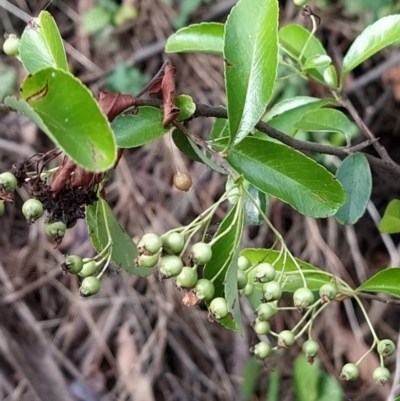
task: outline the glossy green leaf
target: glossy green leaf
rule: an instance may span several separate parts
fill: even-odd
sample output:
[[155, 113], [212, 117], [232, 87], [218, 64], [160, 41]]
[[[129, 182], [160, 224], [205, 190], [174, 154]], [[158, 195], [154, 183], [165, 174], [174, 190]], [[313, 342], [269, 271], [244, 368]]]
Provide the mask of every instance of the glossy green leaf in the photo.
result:
[[202, 152], [194, 142], [178, 129], [175, 129], [172, 134], [173, 140], [178, 149], [192, 160], [205, 164], [213, 170], [221, 174], [227, 175], [226, 171], [211, 160], [209, 155]]
[[387, 206], [382, 219], [379, 226], [379, 230], [384, 233], [394, 234], [400, 232], [400, 200], [396, 199], [390, 201], [390, 202]]
[[320, 389], [318, 401], [343, 401], [343, 390], [341, 385], [335, 377], [327, 373], [320, 376]]
[[[246, 218], [245, 222], [250, 225], [261, 225], [264, 221], [257, 207], [248, 196], [246, 196], [244, 205]], [[265, 213], [268, 208], [268, 202], [266, 194], [260, 191], [252, 185], [250, 184], [247, 189], [253, 199], [261, 210]]]
[[400, 267], [393, 267], [382, 270], [359, 286], [356, 290], [358, 292], [368, 292], [385, 293], [400, 298]]
[[319, 391], [320, 365], [319, 360], [315, 360], [313, 364], [309, 363], [304, 355], [300, 355], [295, 359], [294, 366], [294, 384], [296, 399], [298, 401], [318, 401]]
[[[243, 250], [240, 254], [246, 256], [251, 261], [252, 265], [258, 264], [264, 262], [274, 264], [276, 270], [281, 273], [283, 269], [285, 275], [283, 279], [285, 283], [284, 290], [286, 292], [293, 292], [297, 289], [304, 286], [300, 274], [295, 264], [291, 258], [287, 257], [285, 262], [282, 254], [281, 257], [279, 252], [271, 249], [249, 248]], [[295, 258], [305, 277], [308, 287], [313, 291], [317, 291], [324, 284], [330, 281], [330, 277], [322, 271], [314, 266], [299, 259]], [[254, 280], [254, 270], [249, 272], [249, 281]]]
[[263, 120], [273, 127], [291, 136], [293, 136], [297, 130], [295, 126], [303, 117], [304, 115], [313, 110], [318, 110], [325, 106], [334, 103], [334, 99], [322, 99], [305, 96], [296, 96], [282, 101], [273, 106], [263, 119]]
[[[242, 325], [240, 317], [238, 293], [237, 286], [237, 264], [238, 250], [243, 230], [243, 210], [239, 210], [236, 204], [227, 215], [220, 225], [214, 237], [218, 236], [222, 233], [226, 233], [212, 245], [213, 258], [204, 266], [203, 277], [213, 281], [215, 288], [215, 297], [226, 297], [230, 311], [233, 315], [233, 319], [229, 317], [218, 321], [227, 328], [242, 331]], [[235, 282], [232, 280], [233, 276], [236, 280]]]
[[182, 95], [177, 96], [175, 100], [175, 104], [181, 111], [177, 118], [180, 121], [190, 118], [195, 112], [196, 110], [196, 105], [193, 100], [191, 96], [186, 95], [182, 94]]
[[[326, 50], [318, 39], [314, 36], [308, 41], [312, 33], [300, 25], [294, 24], [289, 24], [279, 29], [279, 42], [282, 49], [294, 59], [299, 61], [303, 66], [307, 59], [315, 56], [326, 55]], [[306, 72], [314, 78], [324, 83], [323, 72], [326, 67], [319, 67], [317, 68], [310, 69]], [[301, 54], [302, 56], [300, 61], [299, 59]], [[307, 42], [307, 46], [305, 46]]]
[[241, 386], [241, 398], [245, 401], [249, 401], [253, 400], [257, 388], [257, 384], [263, 365], [261, 361], [257, 359], [253, 356], [253, 357], [248, 358], [243, 369], [242, 375], [243, 379]]
[[52, 16], [46, 11], [42, 11], [37, 18], [30, 20], [25, 29], [21, 37], [19, 52], [20, 59], [27, 71], [32, 74], [43, 68], [52, 67], [68, 71], [68, 66], [63, 42], [56, 24]]
[[245, 137], [260, 119], [265, 111], [272, 94], [277, 75], [278, 57], [278, 41], [277, 36], [278, 14], [278, 0], [239, 0], [237, 4], [233, 7], [225, 25], [224, 44], [225, 72], [225, 78], [227, 98], [227, 107], [229, 122], [230, 138], [233, 143], [238, 143]]
[[134, 260], [137, 256], [137, 249], [135, 244], [122, 228], [119, 224], [108, 204], [105, 200], [101, 199], [98, 202], [86, 208], [86, 220], [88, 227], [89, 233], [94, 249], [99, 253], [109, 244], [109, 238], [107, 233], [109, 230], [112, 244], [111, 260], [121, 269], [133, 275], [145, 277], [152, 273], [153, 269], [134, 266]]
[[335, 87], [335, 89], [338, 85], [338, 80], [336, 68], [332, 65], [328, 65], [330, 66], [326, 67], [323, 73], [323, 78], [325, 83], [331, 87]]
[[344, 113], [339, 110], [328, 108], [317, 110], [312, 110], [305, 114], [301, 120], [295, 124], [296, 128], [306, 131], [321, 132], [338, 132], [343, 134], [347, 140], [350, 140], [353, 130], [353, 126], [351, 122]]
[[340, 165], [336, 173], [336, 177], [341, 183], [346, 194], [346, 200], [343, 206], [338, 211], [335, 216], [338, 221], [342, 224], [354, 224], [364, 215], [371, 195], [372, 185], [372, 177], [369, 164], [367, 158], [362, 153], [358, 153], [347, 156]]
[[4, 102], [9, 107], [27, 116], [41, 128], [57, 146], [61, 148], [68, 156], [78, 164], [88, 170], [96, 172], [104, 171], [112, 167], [116, 158], [116, 148], [113, 134], [107, 119], [100, 109], [99, 105], [89, 90], [77, 79], [67, 72], [52, 68], [47, 68], [41, 70], [25, 79], [21, 87], [21, 94], [24, 100], [19, 100], [14, 97], [7, 97]]
[[208, 22], [206, 23], [194, 24], [179, 30], [168, 38], [165, 48], [166, 53], [194, 52], [201, 53], [205, 53], [221, 55], [223, 50], [223, 44], [224, 24], [213, 22]]
[[342, 78], [348, 73], [364, 61], [379, 51], [396, 41], [400, 39], [400, 15], [391, 15], [382, 18], [366, 28], [356, 39], [352, 44], [345, 56], [343, 60], [343, 65], [341, 74]]
[[267, 396], [265, 401], [280, 401], [279, 395], [281, 386], [281, 379], [282, 373], [280, 368], [276, 367], [274, 367], [274, 369], [269, 372], [268, 377], [268, 381]]
[[153, 141], [159, 138], [170, 130], [170, 128], [163, 128], [162, 124], [163, 118], [162, 110], [149, 106], [144, 106], [139, 108], [138, 114], [118, 115], [111, 124], [111, 126], [116, 139], [117, 145], [122, 148], [131, 148], [140, 146]]
[[304, 70], [317, 68], [322, 67], [327, 67], [330, 63], [331, 65], [332, 59], [327, 55], [316, 55], [311, 57], [307, 58], [303, 66]]
[[228, 152], [227, 159], [230, 165], [248, 181], [261, 191], [274, 196], [289, 204], [302, 214], [312, 217], [326, 217], [334, 215], [345, 200], [343, 188], [333, 175], [323, 167], [301, 153], [285, 145], [265, 141], [255, 138], [247, 138]]

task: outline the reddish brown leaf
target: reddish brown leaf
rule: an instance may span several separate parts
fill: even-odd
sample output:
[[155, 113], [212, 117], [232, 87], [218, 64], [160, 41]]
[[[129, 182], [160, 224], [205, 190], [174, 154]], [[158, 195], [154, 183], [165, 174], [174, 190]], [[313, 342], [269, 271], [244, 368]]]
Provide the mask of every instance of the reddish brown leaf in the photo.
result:
[[55, 174], [50, 188], [53, 193], [57, 194], [65, 185], [68, 180], [69, 180], [72, 173], [77, 168], [76, 164], [65, 156], [58, 170]]
[[119, 93], [114, 93], [100, 92], [98, 96], [98, 100], [100, 107], [103, 112], [108, 118], [110, 122], [117, 116], [123, 112], [123, 111], [132, 106], [135, 105], [135, 98], [130, 95], [123, 94]]
[[160, 76], [158, 79], [153, 82], [152, 82], [147, 91], [148, 94], [155, 94], [161, 92], [162, 86], [162, 82], [163, 76]]
[[174, 79], [175, 68], [170, 65], [166, 65], [165, 68], [161, 86], [163, 99], [163, 108], [164, 116], [162, 124], [164, 128], [170, 124], [179, 114], [180, 110], [175, 104], [175, 77]]

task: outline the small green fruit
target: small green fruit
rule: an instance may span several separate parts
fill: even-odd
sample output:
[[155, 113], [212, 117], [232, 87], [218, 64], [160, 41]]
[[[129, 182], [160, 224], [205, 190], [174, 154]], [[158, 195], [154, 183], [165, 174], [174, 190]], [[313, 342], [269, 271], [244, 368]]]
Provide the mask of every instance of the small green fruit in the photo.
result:
[[227, 317], [229, 313], [226, 299], [222, 297], [218, 297], [216, 298], [215, 298], [211, 301], [209, 306], [209, 310], [213, 318], [217, 320], [223, 319], [223, 318]]
[[9, 56], [18, 56], [19, 54], [19, 50], [20, 40], [16, 35], [12, 34], [10, 34], [6, 39], [3, 44], [3, 52]]
[[78, 274], [83, 268], [83, 261], [81, 257], [77, 255], [68, 255], [65, 260], [64, 264], [67, 271], [72, 274]]
[[5, 210], [4, 201], [0, 201], [0, 216], [1, 216], [3, 215]]
[[79, 290], [81, 295], [86, 297], [87, 296], [95, 295], [99, 292], [101, 283], [100, 284], [100, 280], [96, 277], [92, 276], [90, 277], [86, 277], [82, 282]]
[[254, 323], [253, 328], [256, 334], [261, 335], [265, 335], [269, 333], [271, 329], [270, 325], [268, 321], [261, 321], [257, 318], [255, 322]]
[[253, 284], [249, 283], [247, 283], [247, 284], [242, 291], [243, 295], [245, 296], [249, 296], [253, 294], [254, 290], [254, 288], [255, 288]]
[[198, 299], [203, 300], [210, 301], [213, 297], [215, 292], [215, 288], [213, 283], [209, 280], [203, 278], [198, 280], [195, 286], [196, 295]]
[[67, 228], [65, 223], [61, 221], [58, 221], [50, 223], [45, 223], [45, 233], [50, 237], [56, 240], [59, 240], [63, 238], [65, 234]]
[[359, 371], [358, 366], [352, 363], [348, 363], [343, 366], [340, 376], [340, 379], [348, 381], [352, 381], [357, 379], [359, 376]]
[[263, 300], [267, 302], [279, 300], [281, 298], [282, 294], [282, 289], [281, 284], [275, 281], [271, 281], [271, 282], [264, 283], [262, 288], [263, 292]]
[[308, 0], [293, 0], [294, 4], [299, 7], [303, 7], [305, 4], [306, 6], [306, 4]]
[[375, 369], [373, 373], [373, 378], [375, 382], [379, 385], [383, 385], [387, 383], [390, 379], [390, 371], [385, 367], [379, 367]]
[[113, 18], [113, 22], [115, 26], [120, 27], [124, 25], [127, 21], [136, 19], [138, 15], [138, 13], [137, 9], [133, 6], [129, 4], [124, 4], [126, 5], [121, 5], [118, 10], [114, 15]]
[[181, 252], [184, 246], [185, 240], [184, 235], [180, 233], [176, 232], [172, 232], [163, 237], [162, 238], [163, 248], [167, 254], [177, 254]]
[[31, 198], [24, 202], [24, 203], [22, 207], [22, 212], [28, 222], [33, 223], [38, 219], [43, 216], [44, 212], [44, 208], [42, 202], [36, 199], [32, 198]]
[[266, 358], [272, 353], [272, 349], [271, 345], [266, 342], [261, 342], [257, 344], [256, 344], [252, 350], [251, 350], [255, 357], [261, 360], [265, 359]]
[[382, 356], [384, 357], [388, 357], [394, 354], [396, 350], [396, 346], [392, 340], [388, 339], [384, 339], [380, 341], [379, 342], [377, 348], [378, 353]]
[[334, 284], [330, 283], [326, 283], [320, 287], [319, 294], [323, 302], [326, 302], [331, 301], [335, 299], [337, 295], [337, 288]]
[[4, 189], [7, 190], [12, 191], [16, 189], [18, 184], [17, 179], [13, 173], [9, 172], [5, 172], [0, 174], [0, 189]]
[[251, 264], [250, 260], [245, 256], [241, 255], [243, 256], [239, 256], [238, 261], [238, 269], [244, 271], [248, 270], [250, 268]]
[[200, 242], [193, 244], [190, 251], [193, 256], [193, 260], [195, 264], [202, 265], [206, 264], [207, 263], [211, 260], [212, 256], [212, 249], [210, 245], [203, 242]]
[[178, 276], [182, 271], [183, 267], [183, 264], [182, 259], [175, 255], [166, 255], [165, 257], [161, 258], [160, 273], [166, 278]]
[[152, 233], [146, 233], [141, 239], [138, 244], [138, 248], [143, 248], [148, 251], [151, 255], [158, 254], [161, 249], [162, 245], [162, 241], [160, 237], [156, 234]]
[[254, 278], [256, 282], [264, 283], [272, 281], [275, 279], [276, 273], [274, 266], [268, 263], [260, 263], [255, 269], [255, 273]]
[[295, 307], [305, 309], [309, 306], [314, 302], [314, 295], [312, 291], [307, 288], [303, 287], [305, 288], [300, 288], [295, 291], [293, 295], [294, 305]]
[[315, 341], [311, 339], [309, 339], [303, 343], [302, 350], [306, 357], [310, 360], [314, 359], [317, 354], [318, 354], [319, 350], [319, 344]]
[[88, 261], [83, 263], [83, 266], [81, 270], [78, 274], [82, 277], [88, 277], [93, 275], [96, 271], [98, 266], [94, 260], [90, 260]]
[[159, 256], [159, 254], [157, 253], [153, 255], [146, 255], [144, 254], [139, 256], [138, 260], [139, 266], [142, 266], [148, 268], [152, 268], [157, 265]]
[[277, 309], [275, 304], [271, 302], [272, 303], [261, 303], [258, 307], [256, 311], [257, 311], [257, 316], [260, 321], [268, 321], [274, 317], [275, 317], [278, 312], [278, 309]]
[[188, 267], [183, 267], [182, 270], [176, 278], [176, 286], [179, 288], [190, 288], [194, 287], [198, 279], [198, 275], [197, 270], [196, 268]]
[[238, 290], [241, 290], [245, 288], [248, 283], [248, 275], [245, 271], [239, 270], [237, 272], [238, 277], [237, 278], [237, 282]]
[[295, 336], [292, 332], [288, 330], [283, 330], [285, 331], [280, 332], [278, 336], [278, 347], [283, 348], [287, 348], [291, 346], [295, 343]]

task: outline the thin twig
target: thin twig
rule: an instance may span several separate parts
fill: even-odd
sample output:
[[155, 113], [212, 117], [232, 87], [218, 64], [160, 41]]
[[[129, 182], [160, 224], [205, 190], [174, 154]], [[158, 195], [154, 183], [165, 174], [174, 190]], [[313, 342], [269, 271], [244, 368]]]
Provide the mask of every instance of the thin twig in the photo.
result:
[[362, 293], [357, 293], [358, 296], [361, 297], [368, 299], [373, 300], [387, 304], [393, 304], [400, 305], [400, 299], [386, 299], [377, 295], [375, 295], [367, 293], [364, 293], [360, 292]]

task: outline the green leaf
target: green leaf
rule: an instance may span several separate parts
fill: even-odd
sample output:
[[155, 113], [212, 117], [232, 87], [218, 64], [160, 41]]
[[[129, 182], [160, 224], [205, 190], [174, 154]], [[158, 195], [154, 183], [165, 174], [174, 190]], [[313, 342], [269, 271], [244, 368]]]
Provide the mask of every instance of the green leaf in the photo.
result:
[[112, 244], [111, 260], [119, 267], [123, 270], [133, 275], [145, 277], [152, 273], [153, 269], [135, 266], [133, 261], [137, 256], [137, 249], [135, 244], [122, 228], [119, 224], [108, 204], [105, 200], [101, 199], [98, 202], [86, 208], [86, 220], [88, 227], [90, 237], [94, 248], [99, 253], [109, 244], [109, 238], [107, 232], [107, 225], [109, 230]]
[[324, 54], [325, 55], [317, 55], [307, 58], [303, 66], [304, 70], [317, 68], [322, 67], [327, 67], [330, 63], [331, 65], [332, 60], [329, 56]]
[[346, 199], [345, 203], [338, 211], [335, 216], [339, 223], [344, 224], [355, 224], [364, 214], [368, 204], [371, 195], [372, 185], [372, 178], [369, 164], [367, 158], [362, 153], [358, 153], [347, 156], [340, 165], [336, 173], [336, 178], [341, 182], [346, 194]]
[[348, 73], [364, 61], [376, 53], [399, 39], [400, 39], [400, 15], [391, 15], [382, 18], [366, 28], [356, 39], [350, 47], [343, 60], [343, 64], [341, 76], [342, 79]]
[[348, 142], [350, 139], [352, 134], [353, 128], [352, 124], [345, 114], [338, 110], [328, 108], [324, 108], [326, 109], [312, 110], [305, 114], [301, 120], [295, 124], [296, 128], [306, 131], [323, 132], [338, 132], [343, 134]]
[[255, 138], [247, 138], [230, 150], [227, 156], [227, 162], [248, 181], [261, 191], [274, 196], [289, 204], [302, 214], [312, 217], [326, 217], [334, 215], [345, 200], [345, 195], [341, 185], [332, 174], [323, 167], [301, 153], [285, 145], [265, 141]]
[[269, 372], [267, 395], [266, 401], [279, 401], [279, 394], [281, 386], [280, 387], [281, 374], [282, 376], [281, 370], [277, 367], [274, 368], [274, 369]]
[[322, 99], [305, 96], [298, 96], [286, 99], [276, 104], [265, 116], [263, 120], [273, 127], [291, 136], [293, 136], [297, 130], [295, 124], [302, 119], [303, 116], [310, 111], [314, 110], [318, 110], [327, 105], [334, 103], [334, 99]]
[[[250, 199], [247, 195], [245, 201], [245, 205], [246, 223], [252, 225], [261, 225], [264, 221], [262, 216], [260, 214], [258, 209]], [[247, 189], [250, 194], [261, 210], [265, 213], [268, 208], [268, 203], [269, 203], [267, 199], [266, 194], [260, 191], [252, 185], [250, 184]]]
[[144, 106], [139, 108], [139, 110], [137, 114], [120, 115], [113, 120], [111, 126], [115, 136], [118, 147], [125, 148], [131, 148], [140, 146], [153, 141], [159, 138], [170, 130], [170, 128], [163, 128], [162, 123], [163, 115], [161, 110], [150, 106]]
[[[237, 285], [237, 253], [243, 229], [243, 210], [238, 210], [239, 201], [227, 215], [220, 225], [214, 237], [218, 236], [222, 233], [226, 233], [212, 244], [212, 252], [213, 256], [209, 263], [204, 266], [203, 277], [213, 281], [215, 288], [215, 297], [227, 297], [228, 307], [233, 316], [234, 320], [228, 317], [219, 321], [221, 324], [230, 329], [242, 331], [242, 325], [240, 316], [237, 312], [239, 307], [239, 303]], [[231, 278], [235, 276], [235, 283]], [[233, 288], [236, 284], [236, 290]]]
[[93, 35], [99, 31], [112, 23], [112, 13], [102, 7], [97, 7], [95, 6], [85, 13], [83, 17], [82, 23], [84, 31], [89, 35]]
[[[313, 35], [309, 41], [311, 32], [300, 25], [294, 24], [289, 24], [279, 29], [279, 41], [281, 48], [294, 59], [299, 61], [303, 66], [308, 58], [316, 56], [326, 55], [326, 50], [318, 39]], [[323, 74], [325, 67], [319, 67], [313, 69], [307, 70], [308, 74], [319, 81], [324, 82]], [[303, 52], [303, 50], [306, 44], [308, 45]], [[301, 54], [302, 56], [300, 61], [299, 59]]]
[[394, 234], [400, 232], [400, 200], [394, 199], [388, 205], [385, 211], [382, 219], [379, 226], [379, 230], [384, 233]]
[[116, 148], [112, 131], [106, 118], [90, 91], [77, 79], [67, 72], [51, 68], [47, 68], [27, 77], [23, 82], [21, 88], [21, 94], [24, 100], [19, 100], [14, 97], [7, 97], [4, 102], [9, 107], [27, 116], [43, 130], [55, 144], [59, 147], [76, 163], [89, 171], [99, 172], [107, 170], [112, 167], [116, 158]]
[[343, 391], [342, 387], [335, 377], [334, 377], [326, 373], [320, 376], [320, 389], [318, 401], [343, 401]]
[[225, 25], [224, 43], [225, 75], [230, 138], [233, 143], [239, 143], [250, 131], [261, 118], [271, 98], [277, 75], [278, 57], [278, 41], [277, 36], [278, 14], [278, 0], [239, 0], [237, 4], [233, 7]]
[[393, 267], [382, 270], [359, 286], [356, 290], [358, 292], [373, 292], [384, 293], [400, 298], [400, 267]]
[[[284, 269], [285, 274], [283, 280], [285, 284], [284, 289], [285, 292], [293, 292], [298, 288], [303, 287], [303, 283], [300, 274], [295, 264], [291, 258], [287, 257], [284, 264], [284, 259], [280, 252], [270, 249], [248, 248], [243, 250], [240, 254], [245, 256], [250, 259], [252, 266], [264, 262], [274, 264], [276, 270], [280, 272]], [[330, 281], [330, 277], [322, 271], [314, 266], [299, 259], [295, 258], [304, 275], [309, 289], [317, 292], [322, 285]], [[249, 281], [254, 281], [255, 270], [251, 270], [249, 273]]]
[[211, 54], [222, 55], [223, 49], [223, 43], [224, 25], [220, 23], [209, 22], [207, 23], [194, 24], [179, 30], [168, 38], [165, 48], [166, 53], [194, 52], [201, 53], [207, 53]]
[[177, 118], [180, 121], [185, 120], [189, 118], [195, 113], [196, 109], [196, 105], [193, 100], [191, 96], [186, 95], [182, 94], [182, 95], [177, 96], [175, 100], [175, 104], [181, 111]]
[[318, 401], [319, 388], [318, 388], [320, 372], [320, 365], [318, 360], [315, 360], [313, 364], [309, 363], [304, 355], [300, 355], [295, 359], [294, 366], [294, 381], [296, 400], [299, 401]]
[[27, 25], [22, 35], [19, 50], [19, 55], [24, 68], [31, 74], [43, 68], [52, 67], [68, 71], [68, 66], [63, 42], [56, 24], [52, 16], [46, 11], [42, 11], [37, 18], [33, 18]]
[[253, 357], [248, 358], [245, 364], [242, 375], [243, 379], [241, 386], [241, 396], [244, 401], [250, 401], [253, 399], [256, 392], [257, 383], [263, 366], [262, 362], [257, 359], [253, 356]]
[[4, 97], [13, 93], [17, 85], [17, 69], [2, 63], [0, 63], [0, 83], [1, 81], [0, 89], [0, 101], [4, 100]]
[[191, 160], [197, 161], [206, 165], [215, 171], [221, 174], [226, 175], [226, 171], [221, 167], [216, 164], [211, 160], [209, 155], [202, 152], [202, 151], [194, 142], [178, 129], [175, 129], [172, 134], [173, 139], [175, 144], [181, 152], [188, 156]]

